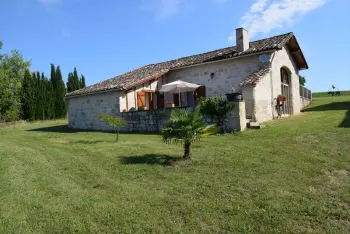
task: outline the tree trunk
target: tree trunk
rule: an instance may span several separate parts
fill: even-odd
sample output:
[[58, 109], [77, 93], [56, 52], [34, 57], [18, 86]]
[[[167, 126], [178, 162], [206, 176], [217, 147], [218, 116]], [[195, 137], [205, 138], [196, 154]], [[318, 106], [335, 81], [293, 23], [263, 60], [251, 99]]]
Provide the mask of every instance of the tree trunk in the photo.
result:
[[182, 157], [186, 160], [190, 159], [190, 149], [191, 143], [189, 142], [185, 142], [184, 147], [184, 157]]

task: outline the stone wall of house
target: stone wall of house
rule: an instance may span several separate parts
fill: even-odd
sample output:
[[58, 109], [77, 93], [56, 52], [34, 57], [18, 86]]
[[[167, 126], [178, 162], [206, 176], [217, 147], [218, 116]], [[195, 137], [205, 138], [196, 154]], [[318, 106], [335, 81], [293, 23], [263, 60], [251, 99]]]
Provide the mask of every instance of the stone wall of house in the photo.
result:
[[[111, 91], [107, 92], [71, 98], [67, 99], [68, 103], [68, 116], [69, 128], [87, 130], [113, 131], [113, 128], [97, 118], [99, 114], [110, 114], [121, 118], [127, 121], [127, 126], [121, 128], [120, 131], [123, 132], [137, 133], [158, 132], [164, 127], [172, 109], [164, 109], [144, 111], [119, 112], [120, 108], [119, 99], [126, 93], [121, 91]], [[234, 108], [228, 115], [227, 121], [225, 126], [227, 131], [233, 131], [231, 130], [242, 131], [245, 129], [246, 122], [245, 107], [245, 102], [234, 102]]]
[[[277, 111], [275, 107], [277, 103], [277, 96], [281, 94], [281, 71], [280, 71], [282, 67], [289, 71], [290, 78], [290, 82], [291, 100], [289, 100], [291, 104], [292, 110], [292, 115], [296, 114], [300, 112], [301, 104], [300, 96], [299, 91], [299, 81], [298, 70], [294, 61], [287, 47], [282, 48], [284, 49], [274, 52], [272, 55], [270, 68], [271, 72], [261, 79], [254, 89], [252, 96], [252, 103], [247, 99], [247, 104], [252, 105], [252, 116], [255, 121], [262, 122], [271, 120], [278, 116]], [[248, 111], [247, 116], [251, 113]], [[251, 108], [246, 108], [249, 110]]]
[[256, 86], [253, 93], [254, 97], [254, 103], [253, 112], [254, 120], [258, 122], [262, 122], [267, 121], [273, 119], [274, 103], [272, 95], [272, 88], [273, 84], [271, 82], [272, 76], [271, 72], [264, 76]]
[[309, 99], [307, 99], [303, 97], [300, 97], [300, 104], [301, 110], [305, 109], [309, 104], [310, 106], [311, 100]]
[[[121, 132], [140, 133], [150, 133], [159, 132], [165, 125], [167, 121], [172, 110], [171, 108], [167, 109], [163, 109], [144, 111], [133, 111], [129, 112], [121, 113], [121, 117], [128, 122], [128, 125], [120, 129]], [[232, 131], [244, 131], [246, 127], [245, 105], [244, 101], [231, 103], [234, 105], [234, 109], [228, 113], [227, 118], [225, 125], [225, 130], [229, 132]], [[194, 110], [191, 108], [185, 108], [189, 110]], [[209, 120], [207, 123], [210, 124]]]
[[[272, 63], [272, 67], [273, 87], [272, 94], [275, 100], [281, 92], [281, 74], [280, 69], [283, 67], [290, 72], [291, 86], [291, 96], [292, 100], [290, 100], [292, 105], [292, 114], [294, 115], [300, 113], [300, 92], [299, 73], [297, 67], [293, 58], [288, 48], [285, 45], [282, 50], [277, 51], [273, 54]], [[277, 116], [276, 110], [273, 116]]]
[[[142, 89], [156, 91], [161, 89], [162, 85], [178, 80], [180, 80], [205, 86], [206, 88], [206, 97], [212, 97], [225, 94], [231, 92], [233, 87], [238, 92], [244, 91], [247, 102], [247, 115], [252, 113], [252, 89], [241, 90], [243, 89], [238, 85], [244, 78], [254, 71], [255, 71], [262, 65], [259, 60], [259, 55], [247, 56], [249, 57], [238, 58], [222, 61], [215, 62], [194, 66], [172, 71], [155, 81], [145, 83], [144, 85], [140, 85], [121, 94], [120, 99], [120, 113], [124, 110], [137, 109], [137, 92], [144, 90]], [[191, 93], [181, 93], [181, 102], [183, 107], [188, 105], [187, 101], [193, 97], [187, 97]], [[165, 96], [165, 103], [173, 99], [173, 94], [167, 93]], [[156, 94], [154, 94], [153, 101], [154, 109], [157, 105], [157, 101]]]
[[[212, 97], [220, 95], [224, 95], [231, 92], [233, 87], [238, 92], [242, 91], [239, 84], [242, 80], [261, 66], [258, 55], [251, 56], [210, 63], [200, 65], [172, 71], [165, 77], [163, 83], [168, 83], [180, 80], [205, 86], [206, 88], [206, 97]], [[165, 102], [173, 99], [173, 94], [165, 94]], [[185, 93], [182, 97], [182, 102], [185, 106], [187, 103], [187, 98]]]
[[109, 114], [117, 116], [120, 115], [119, 97], [123, 94], [119, 91], [109, 91], [109, 92], [80, 96], [67, 99], [68, 105], [68, 122], [69, 128], [77, 129], [92, 130], [103, 130], [108, 131], [113, 129], [98, 119], [98, 114]]

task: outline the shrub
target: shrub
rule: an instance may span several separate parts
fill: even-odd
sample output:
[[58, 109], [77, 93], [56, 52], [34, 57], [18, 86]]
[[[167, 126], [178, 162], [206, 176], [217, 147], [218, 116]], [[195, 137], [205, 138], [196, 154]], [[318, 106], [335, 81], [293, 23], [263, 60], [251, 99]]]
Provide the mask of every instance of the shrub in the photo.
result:
[[210, 118], [212, 123], [215, 123], [219, 128], [220, 126], [220, 131], [221, 133], [223, 129], [223, 125], [226, 119], [228, 112], [232, 110], [234, 106], [227, 101], [223, 96], [216, 96], [218, 97], [208, 98], [202, 98], [200, 101], [200, 110], [203, 115]]

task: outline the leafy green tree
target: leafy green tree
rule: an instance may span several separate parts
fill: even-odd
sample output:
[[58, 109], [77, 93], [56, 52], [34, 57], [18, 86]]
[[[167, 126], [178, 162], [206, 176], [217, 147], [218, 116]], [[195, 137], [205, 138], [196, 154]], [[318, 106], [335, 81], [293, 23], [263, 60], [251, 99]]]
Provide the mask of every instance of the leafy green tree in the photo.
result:
[[197, 106], [194, 111], [190, 111], [185, 109], [174, 109], [171, 113], [168, 121], [165, 127], [161, 130], [161, 134], [165, 143], [179, 143], [183, 144], [184, 148], [184, 159], [190, 159], [190, 149], [192, 144], [196, 141], [200, 140], [201, 137], [209, 135], [216, 134], [219, 129], [214, 125], [205, 126], [203, 119], [200, 113], [200, 106]]
[[128, 123], [127, 122], [114, 116], [106, 114], [101, 114], [97, 116], [99, 117], [98, 118], [103, 121], [108, 125], [113, 127], [117, 135], [116, 139], [116, 143], [118, 143], [119, 139], [119, 131], [120, 127], [124, 126]]
[[[10, 55], [6, 54], [1, 54], [0, 57], [0, 121], [14, 121], [20, 118], [21, 108], [21, 84], [23, 80], [25, 71], [29, 68], [31, 62], [24, 61], [23, 57], [17, 50], [13, 50]], [[0, 43], [0, 48], [2, 47], [2, 43]]]
[[225, 98], [221, 96], [216, 96], [218, 97], [208, 98], [202, 98], [200, 101], [200, 109], [202, 114], [210, 118], [212, 123], [216, 123], [216, 125], [220, 128], [220, 132], [223, 132], [223, 126], [225, 122], [228, 112], [232, 110], [233, 109], [233, 105], [229, 103], [228, 102]]
[[300, 85], [305, 86], [306, 82], [306, 78], [300, 75], [299, 74], [299, 79]]

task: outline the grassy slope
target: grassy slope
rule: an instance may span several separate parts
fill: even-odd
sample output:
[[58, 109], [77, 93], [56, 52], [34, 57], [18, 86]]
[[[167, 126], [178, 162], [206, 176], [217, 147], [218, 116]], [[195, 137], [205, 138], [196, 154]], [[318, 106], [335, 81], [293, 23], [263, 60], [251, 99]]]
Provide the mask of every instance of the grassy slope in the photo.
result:
[[[0, 127], [0, 233], [32, 233], [111, 232], [115, 231], [130, 232], [215, 232], [263, 232], [267, 233], [282, 232], [350, 233], [350, 227], [350, 97], [345, 97], [315, 99], [308, 111], [298, 116], [270, 122], [265, 129], [258, 131], [248, 131], [242, 134], [210, 137], [205, 139], [193, 147], [193, 162], [178, 162], [168, 167], [169, 156], [178, 157], [182, 155], [181, 146], [165, 146], [157, 135], [122, 135], [122, 142], [116, 146], [113, 134], [93, 132], [67, 132], [66, 127], [56, 127], [66, 121], [49, 122]], [[42, 131], [27, 131], [45, 127]]]
[[[313, 93], [313, 95], [314, 99], [316, 97], [329, 97], [331, 96], [327, 93], [329, 92], [317, 92]], [[342, 96], [346, 96], [350, 95], [350, 90], [348, 91], [340, 91]]]

